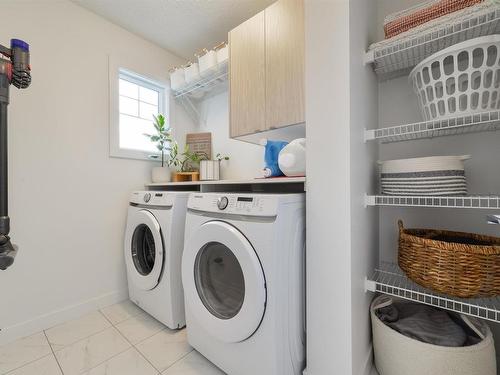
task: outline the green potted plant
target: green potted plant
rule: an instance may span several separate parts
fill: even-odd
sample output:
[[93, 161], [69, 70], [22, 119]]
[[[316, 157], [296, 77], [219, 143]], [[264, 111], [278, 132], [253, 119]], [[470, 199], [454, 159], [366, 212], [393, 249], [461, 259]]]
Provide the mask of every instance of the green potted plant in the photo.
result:
[[[154, 120], [153, 124], [155, 129], [155, 134], [144, 134], [144, 136], [148, 137], [152, 143], [154, 143], [160, 155], [151, 155], [150, 158], [155, 159], [161, 159], [161, 167], [153, 167], [152, 172], [152, 183], [170, 182], [170, 170], [166, 166], [170, 167], [172, 162], [170, 157], [172, 150], [171, 144], [174, 143], [171, 133], [171, 129], [166, 124], [166, 118], [161, 114], [156, 115], [158, 116], [153, 115]], [[165, 155], [169, 151], [169, 156], [166, 160]]]
[[168, 160], [169, 166], [176, 168], [177, 172], [173, 176], [173, 182], [205, 180], [218, 180], [220, 175], [219, 171], [221, 161], [225, 160], [229, 160], [229, 156], [222, 156], [219, 152], [214, 160], [211, 160], [207, 154], [203, 152], [192, 152], [187, 144], [182, 153], [179, 151], [179, 147], [176, 141], [172, 141]]
[[173, 182], [191, 181], [195, 181], [199, 180], [199, 172], [198, 170], [200, 161], [203, 156], [199, 153], [193, 152], [190, 150], [188, 145], [186, 145], [183, 152], [179, 152], [179, 147], [177, 142], [173, 140], [170, 150], [168, 162], [170, 166], [175, 168], [178, 172], [173, 173]]

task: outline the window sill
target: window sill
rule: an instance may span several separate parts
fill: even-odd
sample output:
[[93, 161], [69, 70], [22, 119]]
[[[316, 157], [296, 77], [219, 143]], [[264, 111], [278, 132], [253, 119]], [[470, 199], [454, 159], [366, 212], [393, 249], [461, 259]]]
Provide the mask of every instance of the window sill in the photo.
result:
[[[110, 150], [110, 157], [114, 158], [129, 159], [148, 161], [152, 162], [156, 161], [161, 162], [161, 155], [153, 152], [148, 152], [136, 150], [128, 149], [120, 149], [116, 150]], [[160, 159], [151, 158], [155, 155], [159, 156]]]

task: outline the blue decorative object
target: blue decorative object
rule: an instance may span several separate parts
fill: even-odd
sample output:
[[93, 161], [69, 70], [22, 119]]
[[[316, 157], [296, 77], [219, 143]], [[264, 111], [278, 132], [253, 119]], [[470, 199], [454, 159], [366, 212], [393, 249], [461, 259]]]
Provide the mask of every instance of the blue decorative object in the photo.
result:
[[276, 177], [285, 175], [280, 169], [278, 164], [278, 160], [280, 152], [288, 143], [284, 141], [275, 141], [264, 139], [260, 142], [265, 148], [265, 153], [264, 157], [265, 163], [264, 173], [264, 177]]

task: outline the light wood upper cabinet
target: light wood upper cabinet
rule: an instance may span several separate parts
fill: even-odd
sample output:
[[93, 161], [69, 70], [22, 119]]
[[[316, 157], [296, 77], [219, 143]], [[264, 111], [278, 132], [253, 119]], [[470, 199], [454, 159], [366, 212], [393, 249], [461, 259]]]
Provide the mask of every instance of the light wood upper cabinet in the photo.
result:
[[263, 11], [232, 30], [229, 34], [230, 54], [230, 134], [232, 138], [265, 130], [266, 117], [265, 72], [265, 15]]
[[305, 41], [304, 4], [303, 0], [280, 0], [265, 9], [266, 47], [266, 128], [275, 128], [305, 122]]
[[263, 11], [232, 30], [229, 34], [230, 60], [230, 134], [232, 138], [305, 122], [305, 38], [304, 15], [304, 0], [279, 0]]

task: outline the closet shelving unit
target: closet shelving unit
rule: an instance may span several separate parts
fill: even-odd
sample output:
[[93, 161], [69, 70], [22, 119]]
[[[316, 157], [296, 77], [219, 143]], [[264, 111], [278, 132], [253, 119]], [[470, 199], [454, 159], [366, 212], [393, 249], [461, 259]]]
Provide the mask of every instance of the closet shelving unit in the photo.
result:
[[387, 44], [371, 50], [366, 53], [364, 62], [373, 64], [375, 72], [388, 78], [392, 78], [406, 74], [407, 70], [413, 67], [426, 58], [439, 51], [453, 45], [466, 40], [483, 36], [500, 33], [500, 9], [487, 11], [483, 14], [471, 17], [466, 20], [450, 24], [446, 24], [441, 28], [434, 29], [396, 43]]
[[444, 119], [427, 121], [369, 130], [365, 130], [365, 141], [379, 141], [383, 143], [397, 142], [427, 138], [465, 134], [475, 132], [495, 131], [500, 129], [500, 111], [494, 111], [475, 114]]
[[[394, 43], [382, 45], [367, 52], [365, 56], [365, 63], [372, 64], [375, 72], [383, 81], [408, 74], [409, 70], [426, 58], [443, 49], [469, 39], [494, 34], [500, 34], [500, 9], [494, 9], [460, 22], [445, 25], [440, 29], [434, 29]], [[422, 303], [500, 323], [500, 298], [461, 299], [437, 293], [422, 287], [408, 279], [397, 265], [390, 263], [382, 263], [365, 281], [365, 289]], [[385, 143], [398, 142], [487, 131], [500, 131], [500, 110], [445, 119], [406, 124], [369, 130], [365, 130], [364, 140]], [[365, 203], [367, 207], [373, 206], [422, 207], [472, 209], [500, 209], [500, 195], [454, 197], [365, 195]]]
[[201, 117], [198, 105], [200, 100], [220, 92], [227, 88], [228, 74], [228, 63], [221, 65], [210, 74], [197, 81], [192, 83], [181, 89], [173, 92], [173, 97], [182, 105], [189, 115], [194, 121], [199, 122]]
[[465, 299], [452, 297], [433, 292], [427, 289], [422, 287], [408, 279], [402, 271], [397, 265], [390, 263], [382, 263], [365, 282], [366, 289], [372, 292], [379, 292], [385, 294], [434, 306], [448, 310], [485, 319], [494, 322], [500, 323], [500, 298], [485, 298]]

